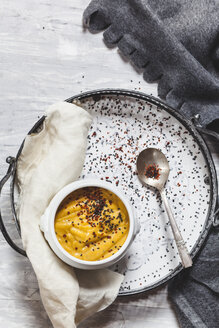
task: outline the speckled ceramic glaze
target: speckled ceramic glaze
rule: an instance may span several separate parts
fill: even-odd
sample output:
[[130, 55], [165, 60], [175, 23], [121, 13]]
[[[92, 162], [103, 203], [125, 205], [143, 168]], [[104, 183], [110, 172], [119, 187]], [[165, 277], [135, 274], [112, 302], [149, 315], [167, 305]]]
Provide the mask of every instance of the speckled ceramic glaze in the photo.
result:
[[131, 203], [141, 226], [140, 231], [124, 259], [110, 268], [125, 275], [125, 278], [120, 290], [120, 294], [132, 294], [155, 287], [173, 276], [182, 268], [170, 225], [158, 192], [143, 186], [139, 180], [136, 170], [136, 159], [140, 151], [148, 147], [153, 147], [161, 149], [168, 159], [170, 166], [170, 174], [166, 186], [166, 192], [173, 212], [189, 251], [194, 257], [210, 225], [210, 207], [212, 195], [211, 172], [202, 148], [207, 147], [196, 139], [191, 127], [180, 122], [180, 117], [155, 101], [151, 101], [136, 97], [132, 94], [109, 94], [88, 95], [80, 100], [84, 108], [90, 112], [93, 118], [93, 122], [88, 137], [88, 144], [85, 162], [81, 178], [100, 178], [104, 181], [113, 182], [121, 188]]
[[[195, 256], [203, 243], [212, 224], [218, 224], [214, 220], [217, 203], [217, 176], [211, 155], [204, 141], [193, 124], [164, 103], [157, 99], [142, 93], [132, 91], [107, 89], [88, 92], [71, 97], [65, 101], [79, 103], [92, 114], [93, 120], [88, 137], [88, 145], [81, 179], [88, 178], [101, 179], [110, 183], [114, 182], [125, 194], [132, 206], [141, 227], [139, 232], [127, 254], [121, 261], [110, 268], [113, 270], [122, 273], [125, 277], [120, 289], [120, 295], [129, 295], [145, 291], [156, 287], [166, 282], [182, 270], [182, 267], [170, 226], [159, 195], [157, 191], [143, 186], [139, 180], [136, 170], [136, 159], [141, 150], [148, 147], [154, 147], [162, 150], [170, 164], [170, 174], [166, 186], [166, 193], [178, 224], [191, 256]], [[23, 147], [23, 142], [18, 152], [16, 158], [8, 157], [7, 161], [10, 165], [7, 173], [2, 182], [2, 187], [10, 176], [12, 176], [11, 190], [10, 195], [13, 215], [19, 232], [19, 224], [16, 214], [14, 202], [14, 189], [16, 177], [16, 164]], [[25, 256], [25, 251], [18, 247], [11, 239], [3, 225], [5, 238], [11, 247], [19, 253]], [[40, 132], [45, 116], [42, 116], [29, 132], [29, 134]]]

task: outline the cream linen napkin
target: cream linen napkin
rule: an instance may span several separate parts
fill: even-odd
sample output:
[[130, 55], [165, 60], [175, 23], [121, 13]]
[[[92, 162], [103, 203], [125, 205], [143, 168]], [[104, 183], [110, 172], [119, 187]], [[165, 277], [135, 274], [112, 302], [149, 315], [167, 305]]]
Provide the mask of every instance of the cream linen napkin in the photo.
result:
[[44, 306], [52, 323], [55, 328], [73, 328], [81, 321], [94, 313], [103, 309], [113, 302], [118, 293], [119, 287], [123, 279], [122, 275], [106, 270], [86, 271], [74, 269], [61, 261], [52, 251], [45, 240], [39, 226], [39, 220], [52, 198], [62, 187], [78, 178], [82, 169], [85, 155], [87, 135], [91, 120], [91, 116], [82, 108], [66, 102], [61, 102], [51, 106], [47, 111], [42, 132], [26, 137], [23, 149], [18, 161], [17, 172], [20, 191], [20, 203], [19, 216], [21, 227], [23, 245], [31, 262], [39, 283], [40, 292]]

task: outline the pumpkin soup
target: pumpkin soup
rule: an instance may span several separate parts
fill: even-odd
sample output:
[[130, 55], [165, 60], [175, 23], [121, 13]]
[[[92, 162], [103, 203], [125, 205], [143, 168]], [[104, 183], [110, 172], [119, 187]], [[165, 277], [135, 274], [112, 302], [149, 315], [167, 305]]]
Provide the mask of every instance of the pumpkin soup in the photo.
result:
[[111, 191], [97, 187], [86, 187], [75, 191], [68, 195], [60, 205], [57, 211], [55, 219], [55, 230], [56, 236], [60, 244], [68, 253], [77, 258], [82, 260], [91, 261], [102, 260], [116, 253], [123, 245], [128, 235], [129, 229], [129, 220], [128, 213], [122, 201]]

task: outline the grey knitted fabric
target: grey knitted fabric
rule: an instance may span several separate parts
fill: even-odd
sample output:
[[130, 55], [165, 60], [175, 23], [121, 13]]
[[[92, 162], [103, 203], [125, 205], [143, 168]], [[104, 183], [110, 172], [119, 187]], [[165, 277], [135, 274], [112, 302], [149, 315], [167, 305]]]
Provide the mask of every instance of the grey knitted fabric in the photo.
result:
[[143, 69], [144, 79], [149, 82], [158, 81], [158, 95], [165, 100], [168, 104], [177, 109], [184, 115], [190, 118], [199, 112], [200, 116], [200, 123], [205, 126], [214, 120], [219, 118], [219, 0], [97, 0], [93, 0], [84, 12], [84, 23], [91, 32], [106, 30], [103, 34], [106, 44], [110, 46], [117, 45], [121, 52], [126, 56], [139, 68]]
[[183, 328], [219, 328], [219, 242], [219, 230], [216, 228], [212, 228], [212, 230], [205, 245], [201, 251], [193, 267], [189, 269], [185, 270], [169, 283], [168, 293], [169, 291], [169, 297], [173, 303], [180, 323]]

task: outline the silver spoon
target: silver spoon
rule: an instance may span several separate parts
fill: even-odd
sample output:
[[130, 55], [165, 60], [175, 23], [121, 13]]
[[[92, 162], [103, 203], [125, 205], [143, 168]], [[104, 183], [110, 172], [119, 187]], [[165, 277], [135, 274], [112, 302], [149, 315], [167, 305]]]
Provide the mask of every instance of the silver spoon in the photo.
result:
[[147, 148], [140, 153], [137, 159], [137, 165], [138, 177], [142, 182], [159, 190], [166, 212], [167, 212], [174, 237], [183, 266], [186, 268], [192, 266], [192, 260], [188, 252], [185, 242], [182, 237], [180, 231], [174, 218], [170, 207], [167, 200], [166, 194], [164, 190], [164, 186], [168, 178], [170, 169], [169, 168], [169, 164], [164, 154], [160, 150], [153, 148]]

